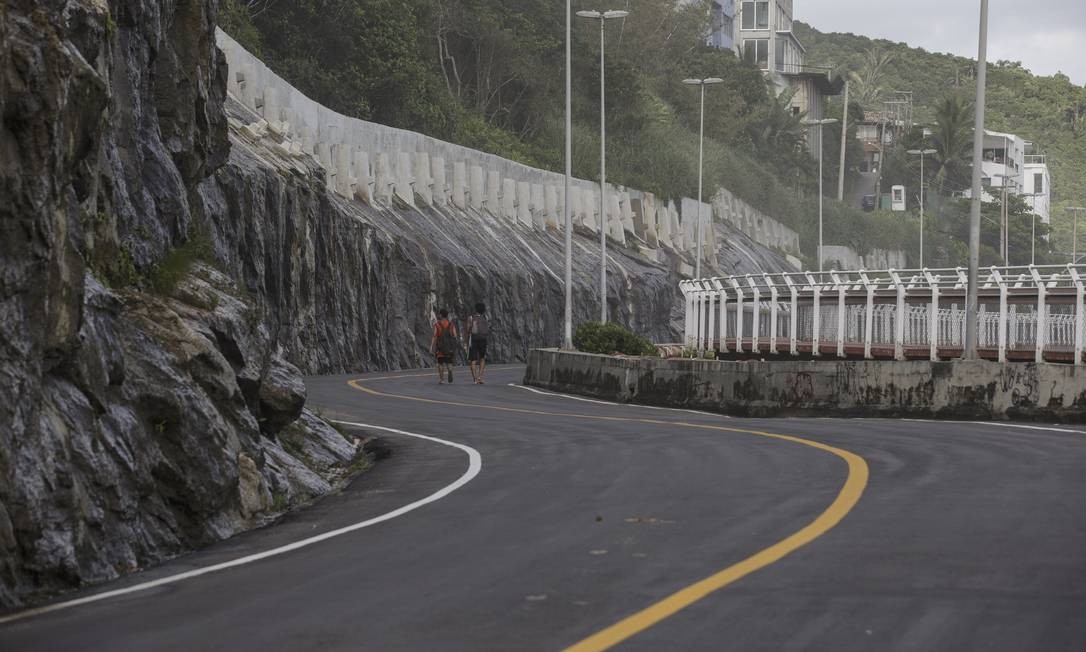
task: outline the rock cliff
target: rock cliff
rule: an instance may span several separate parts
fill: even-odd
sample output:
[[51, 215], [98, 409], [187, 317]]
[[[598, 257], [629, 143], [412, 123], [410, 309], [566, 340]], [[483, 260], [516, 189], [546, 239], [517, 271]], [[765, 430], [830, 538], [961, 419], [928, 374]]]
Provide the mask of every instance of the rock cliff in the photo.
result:
[[[485, 213], [432, 208], [372, 207], [328, 193], [320, 165], [276, 151], [274, 139], [247, 134], [248, 110], [227, 98], [225, 61], [214, 45], [215, 0], [151, 2], [147, 0], [9, 0], [0, 7], [0, 297], [0, 605], [18, 605], [41, 595], [108, 579], [267, 521], [284, 510], [332, 490], [365, 463], [365, 448], [306, 411], [302, 374], [425, 366], [433, 310], [444, 305], [462, 316], [475, 301], [487, 301], [493, 315], [494, 360], [522, 360], [531, 347], [556, 344], [562, 326], [562, 238], [557, 232], [527, 230]], [[610, 263], [611, 316], [657, 341], [678, 339], [679, 296], [671, 264], [649, 261], [634, 250], [615, 247]], [[575, 320], [591, 319], [598, 312], [596, 241], [580, 233], [575, 238]], [[784, 261], [731, 231], [721, 253], [722, 268], [740, 271], [784, 268]]]
[[[327, 492], [365, 461], [362, 448], [307, 412], [300, 372], [278, 355], [257, 303], [228, 277], [203, 264], [185, 265], [184, 277], [168, 284], [169, 266], [194, 233], [192, 204], [203, 201], [197, 189], [228, 157], [224, 70], [213, 40], [214, 2], [68, 1], [15, 0], [0, 5], [0, 230], [0, 605], [17, 605], [42, 594], [108, 579], [263, 522], [290, 507]], [[317, 445], [328, 454], [307, 455]]]

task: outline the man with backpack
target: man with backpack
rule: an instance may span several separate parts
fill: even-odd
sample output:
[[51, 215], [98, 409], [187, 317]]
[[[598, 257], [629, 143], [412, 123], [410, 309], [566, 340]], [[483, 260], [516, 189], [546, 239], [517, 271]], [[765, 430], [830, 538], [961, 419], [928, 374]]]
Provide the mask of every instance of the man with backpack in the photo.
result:
[[447, 371], [449, 384], [453, 383], [452, 367], [459, 344], [455, 326], [448, 318], [448, 310], [442, 308], [439, 312], [439, 320], [435, 323], [431, 346], [431, 351], [435, 354], [437, 362], [437, 371], [440, 385], [445, 383], [445, 372]]
[[[485, 384], [483, 379], [485, 371], [488, 339], [489, 335], [489, 324], [485, 315], [486, 311], [485, 303], [476, 303], [474, 314], [468, 320], [466, 336], [468, 345], [468, 355], [469, 367], [476, 384]], [[475, 368], [478, 363], [478, 372]]]

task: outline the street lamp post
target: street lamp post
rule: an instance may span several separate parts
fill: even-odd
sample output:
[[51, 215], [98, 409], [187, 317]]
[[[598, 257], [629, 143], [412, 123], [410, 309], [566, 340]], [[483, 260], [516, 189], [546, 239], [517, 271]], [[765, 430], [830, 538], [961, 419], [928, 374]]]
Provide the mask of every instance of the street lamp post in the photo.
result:
[[724, 79], [712, 77], [703, 79], [684, 79], [683, 83], [689, 85], [696, 85], [700, 87], [700, 116], [699, 141], [698, 201], [696, 232], [696, 253], [695, 278], [701, 279], [702, 247], [703, 240], [702, 221], [703, 181], [704, 135], [705, 95], [705, 86], [722, 83]]
[[925, 156], [937, 153], [936, 149], [926, 149], [922, 150], [908, 150], [907, 154], [914, 155], [919, 155], [921, 163], [920, 174], [920, 241], [919, 268], [924, 269], [923, 259], [924, 255], [924, 189], [925, 179], [924, 170]]
[[977, 359], [978, 327], [977, 321], [978, 307], [978, 282], [983, 165], [983, 147], [985, 116], [987, 57], [988, 13], [988, 0], [981, 0], [976, 85], [973, 168], [970, 221], [969, 230], [969, 263], [966, 308], [966, 334], [963, 359]]
[[606, 247], [607, 227], [606, 200], [607, 196], [606, 187], [606, 136], [605, 95], [605, 25], [607, 20], [627, 17], [629, 12], [620, 10], [600, 12], [600, 11], [577, 11], [579, 17], [599, 20], [600, 27], [600, 209], [600, 225], [601, 260], [600, 281], [601, 305], [601, 322], [606, 323], [608, 319], [607, 310], [607, 258]]
[[565, 171], [563, 203], [564, 207], [565, 285], [565, 302], [563, 348], [569, 350], [573, 349], [572, 336], [572, 222], [570, 192], [572, 173], [572, 159], [571, 74], [572, 59], [571, 52], [572, 18], [571, 0], [566, 0], [565, 85]]
[[1068, 207], [1064, 209], [1073, 215], [1073, 239], [1072, 264], [1078, 264], [1077, 247], [1077, 229], [1079, 213], [1086, 211], [1086, 208], [1082, 207]]
[[824, 199], [823, 190], [823, 126], [837, 123], [838, 119], [827, 119], [808, 121], [803, 121], [806, 126], [818, 126], [818, 149], [819, 171], [819, 218], [818, 265], [819, 272], [823, 271], [824, 260], [823, 253], [823, 203]]

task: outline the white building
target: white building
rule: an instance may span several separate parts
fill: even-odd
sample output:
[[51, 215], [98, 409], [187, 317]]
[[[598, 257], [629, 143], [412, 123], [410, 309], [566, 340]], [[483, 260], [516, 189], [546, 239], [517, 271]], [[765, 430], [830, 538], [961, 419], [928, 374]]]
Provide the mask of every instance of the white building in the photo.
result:
[[[1034, 145], [1013, 134], [985, 130], [982, 170], [983, 170], [984, 200], [989, 201], [998, 200], [1004, 189], [1010, 194], [1022, 196], [1044, 223], [1050, 223], [1051, 209], [1051, 178], [1045, 156], [1033, 153]], [[966, 191], [965, 196], [971, 195]]]
[[[821, 120], [824, 116], [824, 97], [841, 93], [844, 82], [840, 77], [831, 81], [828, 68], [812, 67], [805, 64], [806, 51], [792, 31], [793, 13], [793, 0], [714, 0], [712, 6], [713, 18], [713, 30], [708, 39], [710, 45], [733, 50], [736, 54], [758, 65], [775, 84], [779, 93], [792, 88], [791, 110], [797, 115], [803, 114], [807, 120]], [[819, 132], [817, 126], [808, 129], [808, 146], [813, 155], [817, 155]]]
[[988, 194], [999, 194], [1005, 186], [1009, 192], [1017, 194], [1023, 186], [1023, 171], [1026, 141], [1013, 134], [985, 130], [982, 153], [983, 184]]
[[1023, 171], [1025, 192], [1023, 194], [1035, 213], [1048, 225], [1051, 221], [1051, 177], [1045, 155], [1039, 154], [1026, 154], [1024, 158]]

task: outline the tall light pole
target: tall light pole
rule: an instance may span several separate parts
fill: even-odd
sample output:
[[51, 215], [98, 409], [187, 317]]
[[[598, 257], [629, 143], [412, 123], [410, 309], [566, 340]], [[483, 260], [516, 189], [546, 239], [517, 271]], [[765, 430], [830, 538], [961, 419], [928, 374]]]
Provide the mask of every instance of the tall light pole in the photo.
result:
[[819, 219], [818, 266], [818, 272], [823, 271], [823, 203], [824, 199], [823, 188], [823, 126], [837, 123], [838, 119], [821, 119], [823, 120], [804, 121], [804, 124], [810, 126], [818, 126], [818, 149], [819, 171]]
[[1072, 264], [1078, 264], [1077, 247], [1077, 229], [1079, 213], [1086, 211], [1086, 208], [1082, 207], [1066, 207], [1065, 210], [1073, 215], [1073, 239]]
[[606, 248], [607, 226], [606, 155], [605, 76], [605, 26], [608, 19], [624, 18], [630, 13], [626, 11], [617, 10], [604, 12], [596, 11], [580, 11], [576, 13], [580, 17], [599, 20], [600, 28], [600, 209], [600, 225], [601, 260], [600, 279], [601, 309], [601, 322], [606, 323], [608, 319], [607, 312], [607, 257]]
[[1010, 266], [1009, 253], [1009, 205], [1008, 207], [1009, 194], [1008, 183], [1018, 186], [1017, 180], [1013, 176], [1005, 175], [993, 175], [993, 178], [1001, 178], [1001, 192], [1000, 235], [1000, 254], [1006, 265]]
[[963, 359], [977, 359], [978, 268], [979, 264], [981, 207], [982, 198], [983, 150], [985, 115], [988, 17], [988, 0], [980, 0], [980, 21], [977, 68], [972, 188], [969, 239], [969, 264], [966, 315], [966, 335]]
[[564, 205], [565, 247], [565, 310], [563, 348], [569, 350], [573, 348], [572, 335], [572, 222], [570, 192], [572, 172], [571, 81], [571, 51], [572, 17], [571, 0], [566, 0], [566, 31], [565, 54], [566, 58], [565, 79], [565, 172], [563, 201]]
[[908, 150], [907, 154], [914, 155], [919, 155], [921, 163], [920, 172], [920, 243], [919, 266], [922, 270], [924, 267], [923, 259], [924, 255], [924, 189], [925, 179], [924, 170], [925, 156], [937, 153], [936, 149], [925, 149], [923, 150]]
[[849, 80], [846, 75], [844, 90], [844, 95], [843, 114], [841, 134], [841, 144], [839, 162], [839, 167], [838, 190], [837, 198], [839, 202], [843, 202], [847, 143], [849, 104]]
[[699, 141], [698, 201], [697, 219], [696, 230], [696, 255], [695, 278], [702, 279], [701, 272], [703, 233], [702, 220], [703, 182], [704, 128], [705, 102], [705, 86], [722, 83], [724, 79], [712, 77], [703, 79], [684, 79], [683, 84], [700, 86], [700, 116]]

